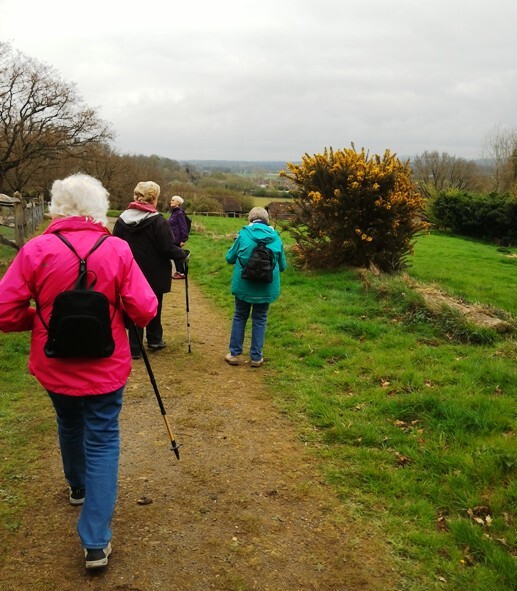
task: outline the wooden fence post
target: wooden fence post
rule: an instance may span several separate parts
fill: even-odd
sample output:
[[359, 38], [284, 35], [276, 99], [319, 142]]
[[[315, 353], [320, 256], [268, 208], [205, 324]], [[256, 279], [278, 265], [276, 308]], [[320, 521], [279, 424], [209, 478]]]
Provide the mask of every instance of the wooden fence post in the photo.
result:
[[25, 224], [24, 205], [22, 197], [18, 191], [13, 194], [14, 218], [15, 244], [20, 248], [25, 242]]

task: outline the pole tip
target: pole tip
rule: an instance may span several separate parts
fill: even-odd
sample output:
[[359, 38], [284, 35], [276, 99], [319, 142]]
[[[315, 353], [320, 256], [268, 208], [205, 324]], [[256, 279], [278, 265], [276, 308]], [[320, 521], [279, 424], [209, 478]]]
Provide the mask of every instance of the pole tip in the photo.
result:
[[172, 442], [171, 440], [171, 449], [174, 453], [175, 454], [177, 459], [179, 460], [180, 459], [179, 452], [179, 447], [174, 439]]

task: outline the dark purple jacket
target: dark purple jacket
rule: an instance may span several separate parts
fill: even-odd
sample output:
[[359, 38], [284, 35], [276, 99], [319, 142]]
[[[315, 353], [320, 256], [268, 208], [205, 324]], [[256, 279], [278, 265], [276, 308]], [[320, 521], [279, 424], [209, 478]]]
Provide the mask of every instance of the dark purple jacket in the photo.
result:
[[179, 207], [175, 208], [171, 208], [171, 213], [168, 222], [171, 228], [175, 238], [175, 244], [179, 245], [182, 242], [186, 242], [189, 236], [187, 223], [185, 218], [185, 214], [183, 210]]

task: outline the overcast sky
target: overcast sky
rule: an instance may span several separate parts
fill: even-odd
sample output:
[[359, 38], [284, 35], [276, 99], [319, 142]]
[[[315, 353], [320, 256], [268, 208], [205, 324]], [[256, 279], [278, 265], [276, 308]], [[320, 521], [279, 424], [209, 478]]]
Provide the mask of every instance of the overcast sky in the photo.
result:
[[517, 0], [198, 0], [175, 2], [171, 0], [85, 0], [0, 0], [0, 40], [10, 42], [13, 47], [56, 68], [66, 82], [75, 82], [84, 100], [112, 125], [116, 133], [116, 148], [123, 153], [157, 154], [175, 159], [299, 160], [304, 153], [319, 153], [325, 148], [365, 147], [373, 153], [383, 153], [386, 148], [404, 157], [435, 149], [466, 158], [480, 158], [485, 136], [496, 127], [517, 130]]

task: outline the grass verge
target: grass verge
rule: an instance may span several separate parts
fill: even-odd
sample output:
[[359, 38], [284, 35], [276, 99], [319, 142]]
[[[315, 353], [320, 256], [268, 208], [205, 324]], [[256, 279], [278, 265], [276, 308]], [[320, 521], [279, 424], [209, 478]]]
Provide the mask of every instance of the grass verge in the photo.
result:
[[[28, 374], [27, 361], [29, 351], [30, 335], [25, 333], [7, 335], [0, 333], [0, 456], [2, 460], [0, 464], [0, 548], [4, 547], [8, 533], [18, 528], [22, 511], [29, 504], [30, 484], [37, 476], [37, 471], [44, 461], [43, 451], [48, 445], [48, 438], [53, 432], [54, 420], [47, 397], [34, 378]], [[5, 552], [0, 552], [1, 557]]]
[[[370, 528], [385, 540], [406, 582], [404, 589], [419, 591], [434, 589], [509, 590], [517, 587], [516, 483], [515, 399], [517, 379], [515, 338], [469, 324], [458, 313], [431, 311], [401, 277], [368, 277], [366, 284], [354, 270], [300, 272], [291, 267], [282, 276], [282, 296], [271, 307], [265, 353], [268, 363], [265, 375], [278, 404], [299, 422], [300, 437], [312, 446], [325, 476], [356, 518], [368, 522]], [[190, 264], [191, 277], [227, 313], [229, 330], [233, 303], [229, 290], [232, 269], [223, 258], [243, 220], [201, 219], [188, 244], [194, 253]], [[446, 257], [440, 266], [435, 260], [437, 243], [427, 254], [442, 277], [428, 273], [428, 279], [454, 292], [462, 277], [471, 277], [462, 287], [461, 296], [493, 304], [486, 292], [475, 291], [490, 276], [487, 268], [482, 271], [483, 280], [476, 282], [482, 245], [476, 244], [470, 258], [465, 256], [457, 269]], [[489, 278], [494, 292], [503, 294], [508, 276], [496, 274]], [[503, 298], [494, 303], [512, 312], [512, 301]], [[426, 268], [425, 256], [420, 252], [419, 268]], [[472, 243], [468, 242], [461, 248], [466, 255]]]

